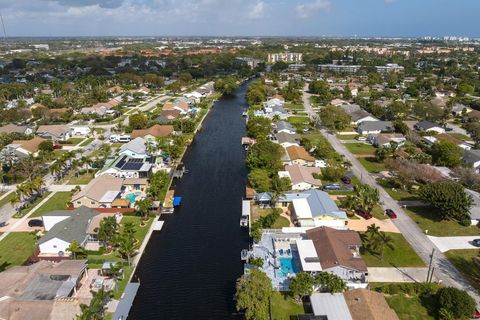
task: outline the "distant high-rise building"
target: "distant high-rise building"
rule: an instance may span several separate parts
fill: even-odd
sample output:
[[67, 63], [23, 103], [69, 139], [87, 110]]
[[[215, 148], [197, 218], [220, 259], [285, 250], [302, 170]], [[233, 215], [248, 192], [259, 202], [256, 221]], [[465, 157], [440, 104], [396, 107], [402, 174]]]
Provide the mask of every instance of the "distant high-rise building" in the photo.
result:
[[396, 72], [394, 73], [400, 72], [404, 70], [404, 67], [397, 64], [393, 64], [393, 63], [391, 64], [387, 64], [384, 66], [375, 66], [376, 70], [378, 73], [387, 74], [391, 72]]
[[262, 60], [252, 58], [250, 57], [237, 57], [235, 60], [236, 63], [240, 65], [244, 65], [248, 66], [252, 69], [256, 68], [261, 61]]
[[268, 54], [268, 62], [271, 63], [275, 63], [280, 61], [287, 62], [301, 62], [303, 58], [303, 54], [301, 53], [297, 53], [285, 52], [283, 53], [272, 53]]

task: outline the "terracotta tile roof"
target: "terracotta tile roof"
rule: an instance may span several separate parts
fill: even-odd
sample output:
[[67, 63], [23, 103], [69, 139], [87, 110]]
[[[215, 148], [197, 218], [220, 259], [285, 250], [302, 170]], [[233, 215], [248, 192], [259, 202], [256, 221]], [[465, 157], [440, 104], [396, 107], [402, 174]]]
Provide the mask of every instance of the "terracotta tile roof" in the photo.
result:
[[327, 227], [318, 227], [306, 231], [308, 239], [312, 240], [318, 255], [322, 269], [327, 269], [338, 266], [342, 266], [364, 272], [368, 271], [365, 263], [358, 253], [357, 249], [362, 246], [362, 242], [358, 233], [352, 230], [339, 230]]
[[303, 147], [297, 146], [291, 146], [286, 148], [287, 153], [290, 159], [291, 160], [302, 159], [306, 161], [315, 161], [315, 157], [314, 159]]
[[41, 142], [46, 141], [46, 140], [40, 137], [34, 137], [33, 139], [29, 140], [15, 140], [10, 144], [16, 144], [21, 145], [22, 148], [31, 152], [31, 153], [35, 153], [39, 150], [39, 146]]
[[124, 199], [118, 198], [114, 200], [111, 205], [113, 207], [129, 207], [130, 205], [130, 200], [128, 199]]
[[391, 320], [397, 320], [399, 319], [394, 310], [390, 308], [385, 299], [383, 294], [365, 289], [355, 289], [344, 292], [345, 300], [349, 309], [353, 320], [382, 320], [386, 319]]
[[135, 130], [131, 133], [131, 137], [134, 138], [140, 137], [144, 137], [149, 134], [153, 136], [158, 138], [161, 137], [165, 137], [173, 133], [174, 129], [172, 125], [161, 125], [157, 124], [147, 129], [139, 130]]

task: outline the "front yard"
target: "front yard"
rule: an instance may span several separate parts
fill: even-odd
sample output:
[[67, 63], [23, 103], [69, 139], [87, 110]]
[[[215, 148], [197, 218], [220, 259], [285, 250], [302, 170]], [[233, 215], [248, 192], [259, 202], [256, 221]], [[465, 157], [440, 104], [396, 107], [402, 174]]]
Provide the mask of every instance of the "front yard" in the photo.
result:
[[363, 143], [345, 143], [344, 145], [352, 154], [359, 155], [374, 155], [375, 153], [376, 148], [369, 144]]
[[74, 185], [85, 185], [89, 183], [94, 177], [94, 173], [92, 172], [85, 172], [83, 173], [77, 175], [79, 176], [75, 176], [75, 174], [70, 178], [67, 184]]
[[26, 205], [25, 208], [22, 209], [16, 213], [15, 212], [14, 218], [20, 218], [24, 216], [29, 212], [42, 201], [52, 193], [48, 191], [44, 193], [38, 198], [33, 202]]
[[395, 188], [392, 188], [388, 181], [381, 179], [377, 181], [385, 190], [394, 200], [401, 201], [410, 201], [419, 200], [419, 198], [414, 194], [410, 193], [410, 192]]
[[466, 250], [450, 250], [444, 253], [449, 260], [469, 281], [473, 287], [480, 291], [480, 260], [474, 261], [474, 258], [480, 258], [478, 249], [470, 249]]
[[424, 263], [411, 247], [402, 234], [394, 233], [387, 233], [393, 240], [393, 250], [385, 246], [384, 251], [383, 258], [361, 249], [361, 255], [368, 267], [425, 267]]
[[437, 236], [471, 236], [480, 235], [480, 228], [476, 226], [461, 226], [458, 222], [449, 220], [440, 220], [433, 209], [429, 207], [409, 207], [404, 210], [417, 224], [423, 231], [428, 230], [428, 235]]
[[36, 237], [34, 234], [25, 232], [14, 232], [5, 237], [0, 243], [0, 272], [11, 267], [16, 266], [22, 265], [34, 252], [36, 247]]
[[45, 214], [55, 210], [67, 210], [67, 203], [71, 200], [71, 196], [70, 192], [56, 192], [53, 196], [32, 214], [31, 217], [39, 217]]
[[372, 157], [367, 157], [369, 158], [359, 158], [357, 159], [368, 172], [373, 173], [378, 173], [386, 170], [385, 165], [382, 163], [377, 161], [376, 158]]

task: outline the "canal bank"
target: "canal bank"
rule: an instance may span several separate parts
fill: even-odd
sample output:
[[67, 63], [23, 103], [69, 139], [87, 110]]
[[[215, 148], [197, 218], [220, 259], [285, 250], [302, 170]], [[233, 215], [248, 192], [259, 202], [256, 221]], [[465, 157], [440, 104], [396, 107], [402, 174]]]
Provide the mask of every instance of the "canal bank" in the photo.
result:
[[240, 259], [240, 250], [248, 247], [249, 241], [247, 231], [238, 227], [241, 213], [241, 200], [244, 194], [247, 172], [240, 142], [245, 133], [245, 123], [241, 113], [246, 107], [245, 94], [247, 83], [244, 83], [237, 91], [235, 96], [221, 98], [207, 116], [200, 131], [187, 151], [183, 161], [189, 173], [180, 180], [174, 181], [175, 192], [183, 197], [182, 205], [172, 216], [164, 216], [165, 223], [162, 231], [153, 233], [139, 264], [134, 278], [140, 280], [141, 284], [128, 319], [230, 319], [234, 310], [233, 296], [235, 289], [235, 281], [243, 272], [243, 265]]

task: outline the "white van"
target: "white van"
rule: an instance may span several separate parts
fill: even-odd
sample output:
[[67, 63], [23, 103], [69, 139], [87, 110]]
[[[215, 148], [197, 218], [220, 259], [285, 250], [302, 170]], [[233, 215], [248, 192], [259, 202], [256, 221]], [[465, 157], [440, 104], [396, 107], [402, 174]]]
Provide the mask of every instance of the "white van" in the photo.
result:
[[131, 136], [129, 135], [119, 135], [117, 139], [118, 142], [122, 143], [126, 143], [130, 141], [131, 141]]

